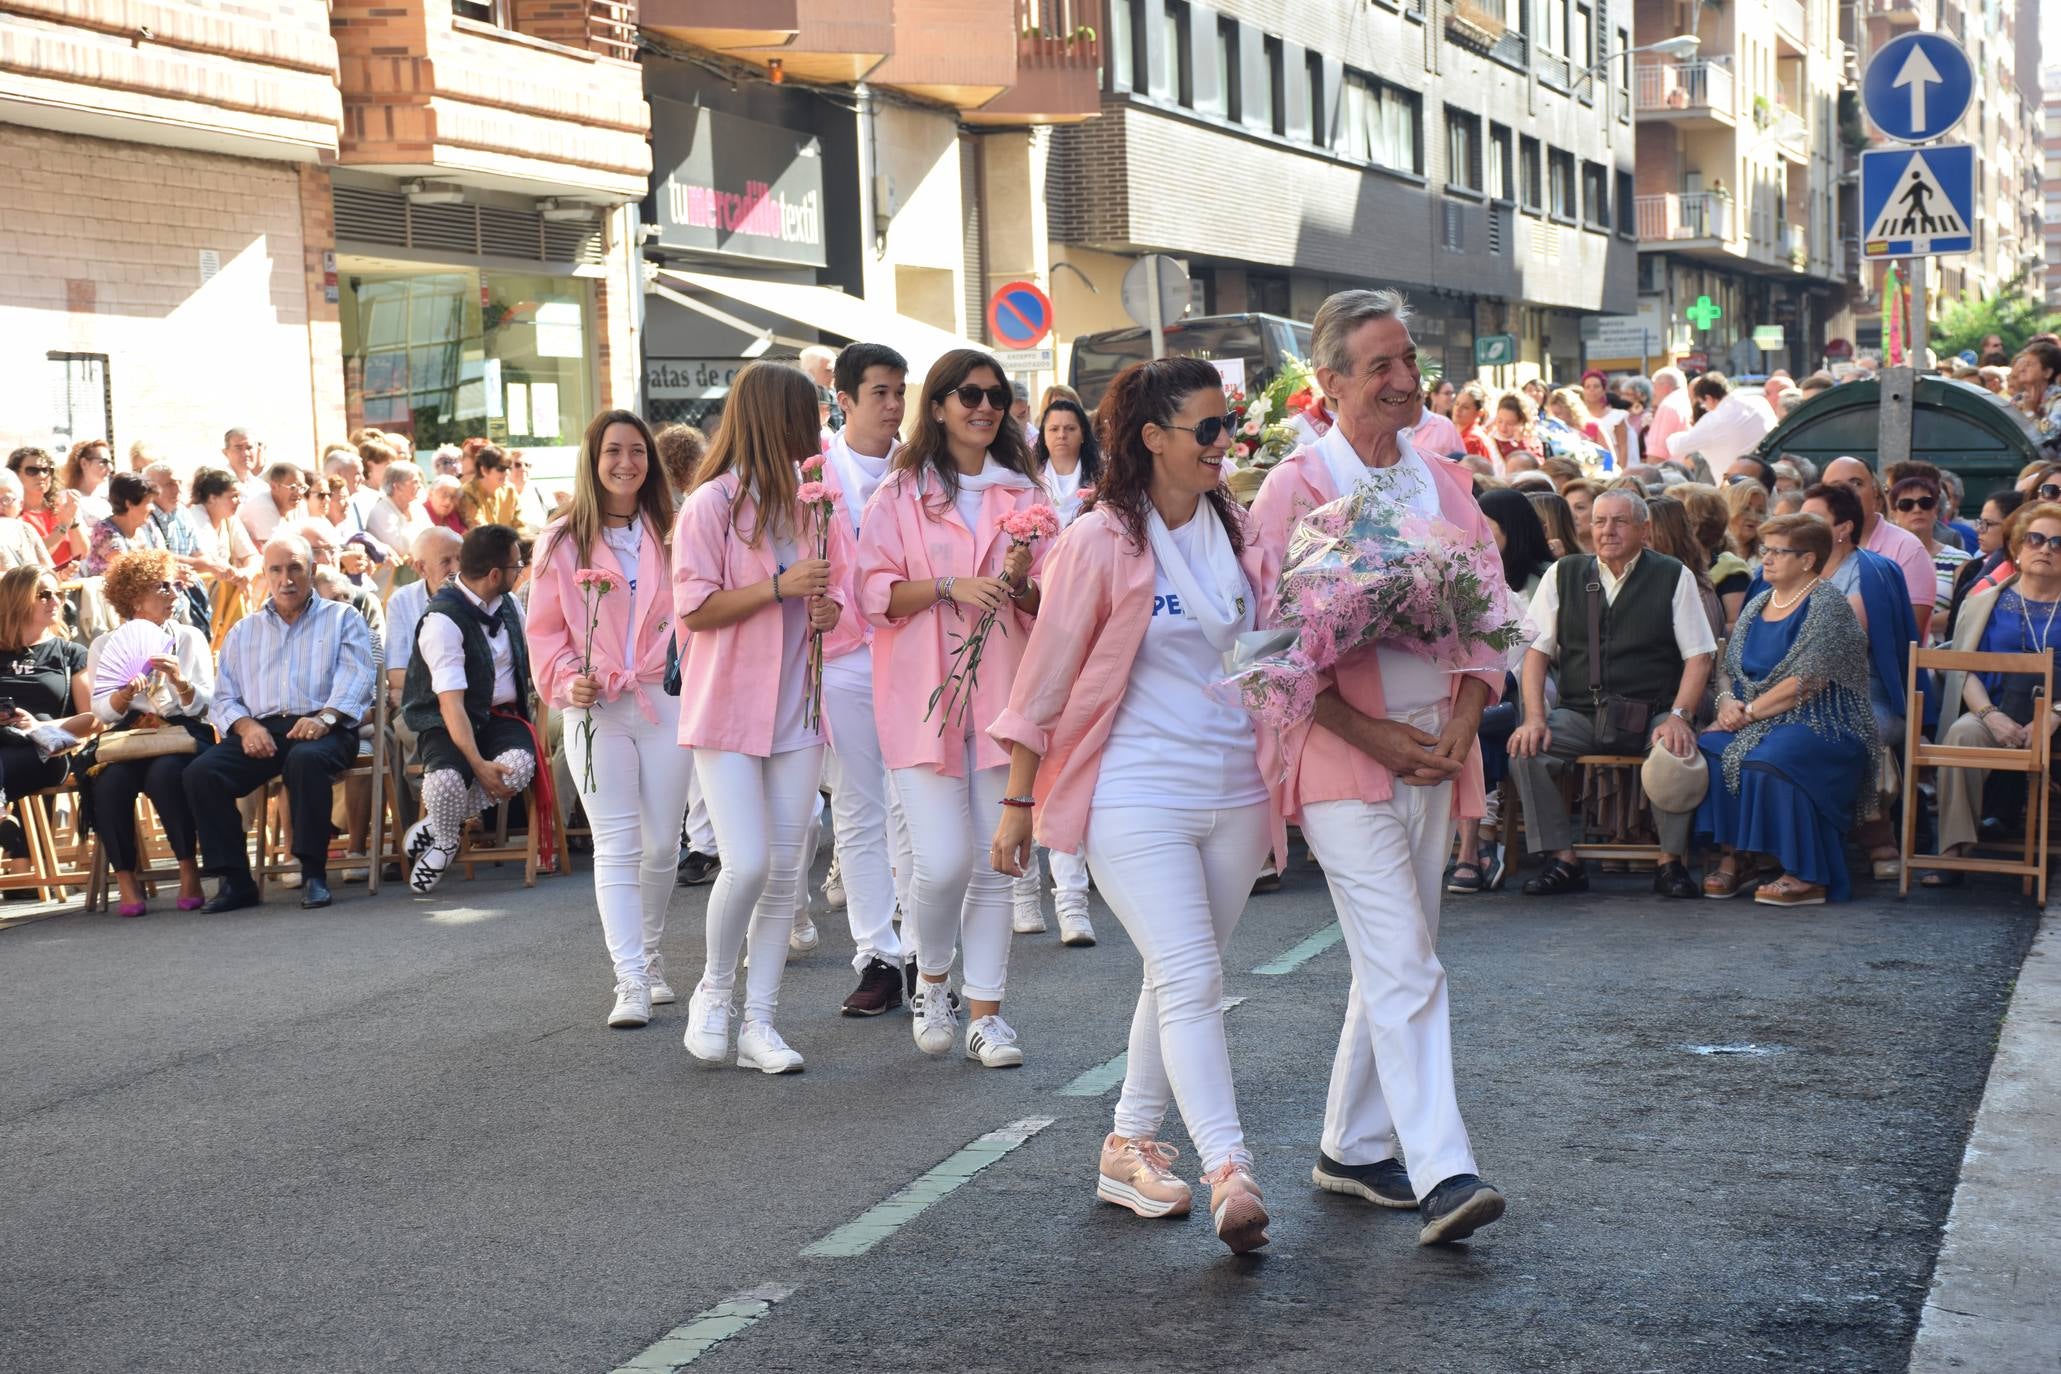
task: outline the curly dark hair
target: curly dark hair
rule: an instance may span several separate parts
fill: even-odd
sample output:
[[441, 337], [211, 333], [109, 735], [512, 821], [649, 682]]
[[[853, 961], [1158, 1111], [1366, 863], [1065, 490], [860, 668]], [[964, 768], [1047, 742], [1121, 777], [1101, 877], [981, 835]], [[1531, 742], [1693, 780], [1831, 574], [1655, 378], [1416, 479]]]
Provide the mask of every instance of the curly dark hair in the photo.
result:
[[1084, 408], [1077, 402], [1062, 397], [1051, 400], [1039, 418], [1036, 439], [1031, 450], [1040, 474], [1050, 466], [1050, 456], [1044, 436], [1045, 421], [1056, 411], [1071, 413], [1076, 419], [1082, 431], [1082, 441], [1079, 456], [1080, 486], [1093, 486], [1100, 480], [1103, 458], [1092, 421]]
[[[1151, 504], [1149, 492], [1154, 472], [1154, 457], [1143, 438], [1146, 425], [1168, 426], [1190, 395], [1203, 390], [1222, 391], [1222, 377], [1212, 363], [1198, 358], [1172, 357], [1127, 366], [1113, 381], [1097, 409], [1097, 425], [1106, 466], [1090, 506], [1110, 508], [1140, 551], [1146, 547], [1145, 523]], [[1207, 494], [1207, 500], [1224, 526], [1235, 551], [1243, 553], [1244, 539], [1234, 500], [1221, 485]]]

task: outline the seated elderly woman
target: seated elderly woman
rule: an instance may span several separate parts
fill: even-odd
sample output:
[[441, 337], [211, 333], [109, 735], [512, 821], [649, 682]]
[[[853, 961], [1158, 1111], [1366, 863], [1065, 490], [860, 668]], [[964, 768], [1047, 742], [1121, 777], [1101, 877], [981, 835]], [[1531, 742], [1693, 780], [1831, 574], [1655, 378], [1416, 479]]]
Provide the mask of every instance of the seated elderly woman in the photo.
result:
[[[2042, 502], [2022, 507], [2010, 521], [2008, 545], [2017, 573], [1998, 586], [1970, 597], [1960, 611], [1951, 648], [1965, 651], [2056, 655], [2061, 649], [2061, 627], [2055, 616], [2061, 609], [2061, 504]], [[1941, 680], [1941, 742], [1949, 746], [2025, 748], [2033, 728], [2051, 733], [2061, 715], [2033, 698], [2035, 683], [2023, 675], [1979, 675], [1951, 672]], [[1942, 854], [1963, 855], [1977, 839], [1987, 770], [1941, 768], [1938, 779], [1938, 840]], [[1926, 886], [1957, 886], [1965, 876], [1958, 872], [1929, 872], [1919, 881]], [[2061, 689], [2061, 657], [2057, 657], [2056, 687]]]
[[1821, 520], [1799, 515], [1772, 518], [1762, 529], [1764, 590], [1749, 601], [1730, 640], [1719, 675], [1717, 727], [1699, 738], [1711, 781], [1696, 818], [1696, 830], [1724, 847], [1724, 859], [1703, 881], [1705, 896], [1727, 899], [1744, 889], [1747, 854], [1773, 855], [1783, 866], [1781, 877], [1754, 890], [1757, 903], [1788, 907], [1846, 900], [1851, 894], [1843, 847], [1860, 809], [1871, 803], [1877, 744], [1869, 697], [1869, 653], [1866, 633], [1845, 595], [1821, 576], [1833, 549], [1832, 530]]
[[[136, 756], [110, 760], [101, 757], [110, 737], [98, 739], [80, 763], [91, 783], [82, 789], [84, 820], [102, 842], [119, 887], [121, 916], [140, 916], [148, 909], [139, 877], [136, 801], [139, 792], [150, 796], [179, 867], [178, 909], [195, 910], [204, 902], [192, 815], [183, 790], [184, 769], [216, 738], [206, 720], [215, 678], [207, 634], [175, 618], [177, 562], [169, 551], [145, 548], [116, 556], [105, 574], [104, 594], [124, 622], [144, 621], [163, 630], [163, 651], [150, 657], [147, 670], [103, 691], [98, 672], [109, 635], [97, 638], [88, 653], [86, 672], [94, 715], [111, 730], [130, 731], [166, 727], [191, 737], [193, 748], [185, 750], [172, 736], [141, 745]], [[155, 747], [165, 747], [163, 754], [140, 752]]]
[[118, 473], [107, 483], [105, 492], [111, 513], [93, 527], [82, 572], [89, 577], [103, 576], [116, 557], [135, 548], [163, 547], [163, 540], [151, 520], [154, 492], [144, 478], [132, 473]]

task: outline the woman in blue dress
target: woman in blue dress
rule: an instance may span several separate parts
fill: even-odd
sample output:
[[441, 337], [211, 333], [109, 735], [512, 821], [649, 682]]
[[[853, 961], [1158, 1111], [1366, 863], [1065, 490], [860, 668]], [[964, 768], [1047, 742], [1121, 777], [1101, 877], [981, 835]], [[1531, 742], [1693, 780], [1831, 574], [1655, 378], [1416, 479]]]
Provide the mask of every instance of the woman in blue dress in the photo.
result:
[[1697, 831], [1724, 847], [1724, 861], [1704, 879], [1705, 896], [1726, 899], [1744, 890], [1750, 854], [1773, 855], [1783, 866], [1781, 877], [1754, 889], [1757, 903], [1801, 907], [1848, 899], [1850, 884], [1844, 855], [1846, 836], [1874, 802], [1873, 788], [1863, 788], [1877, 767], [1876, 723], [1870, 705], [1868, 636], [1844, 594], [1821, 576], [1833, 548], [1830, 526], [1804, 514], [1771, 519], [1761, 530], [1765, 590], [1748, 601], [1730, 639], [1720, 671], [1717, 728], [1699, 737], [1712, 781], [1697, 814]]

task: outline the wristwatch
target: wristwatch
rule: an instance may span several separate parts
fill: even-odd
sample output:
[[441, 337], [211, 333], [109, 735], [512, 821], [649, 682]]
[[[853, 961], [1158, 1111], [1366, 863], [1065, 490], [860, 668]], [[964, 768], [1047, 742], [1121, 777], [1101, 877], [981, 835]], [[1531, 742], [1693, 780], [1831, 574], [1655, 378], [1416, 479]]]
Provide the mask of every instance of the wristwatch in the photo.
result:
[[338, 712], [330, 708], [325, 708], [316, 713], [326, 726], [333, 730], [340, 726], [343, 718]]
[[1685, 724], [1690, 723], [1690, 715], [1680, 707], [1670, 709], [1669, 714], [1672, 716], [1682, 720]]

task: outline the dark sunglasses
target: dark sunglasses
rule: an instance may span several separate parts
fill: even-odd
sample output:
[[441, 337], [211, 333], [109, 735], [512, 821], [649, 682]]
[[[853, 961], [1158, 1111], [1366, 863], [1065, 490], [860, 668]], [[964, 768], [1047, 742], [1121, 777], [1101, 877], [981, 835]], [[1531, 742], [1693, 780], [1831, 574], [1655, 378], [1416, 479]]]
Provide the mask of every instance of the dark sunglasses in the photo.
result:
[[1919, 510], [1928, 511], [1934, 510], [1937, 504], [1937, 498], [1930, 496], [1910, 498], [1899, 498], [1895, 503], [1897, 511], [1906, 513]]
[[59, 593], [49, 588], [39, 588], [35, 593], [35, 599], [40, 602], [56, 602], [59, 598]]
[[2037, 494], [2041, 500], [2061, 500], [2061, 484], [2047, 483], [2037, 487]]
[[2061, 551], [2061, 536], [2051, 536], [2035, 531], [2028, 531], [2020, 537], [2023, 548], [2037, 550], [2051, 547]]
[[1209, 416], [1193, 426], [1166, 424], [1162, 428], [1187, 432], [1191, 433], [1198, 445], [1206, 448], [1214, 445], [1221, 436], [1235, 432], [1239, 422], [1238, 416], [1228, 414], [1221, 416]]
[[54, 469], [48, 466], [25, 465], [19, 470], [23, 475], [40, 476], [50, 475]]
[[160, 581], [156, 586], [156, 591], [161, 594], [168, 596], [174, 595], [176, 590], [174, 584], [168, 580], [166, 581]]
[[998, 411], [1008, 411], [1014, 399], [1014, 391], [1009, 387], [1001, 385], [985, 388], [969, 383], [958, 387], [952, 393], [967, 410], [977, 410], [984, 397]]

